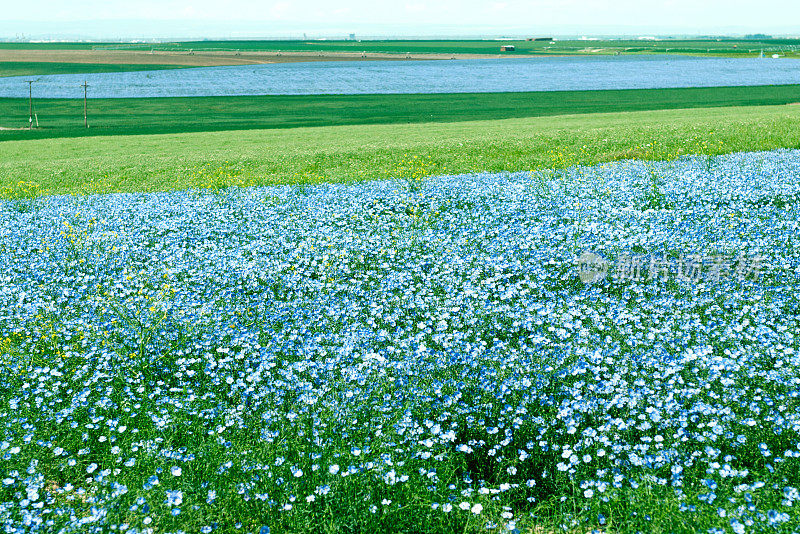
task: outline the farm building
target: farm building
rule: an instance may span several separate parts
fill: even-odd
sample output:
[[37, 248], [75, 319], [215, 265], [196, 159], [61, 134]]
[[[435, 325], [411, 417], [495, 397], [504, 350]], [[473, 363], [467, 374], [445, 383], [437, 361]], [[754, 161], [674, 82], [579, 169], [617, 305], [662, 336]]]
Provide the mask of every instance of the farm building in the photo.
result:
[[500, 47], [501, 52], [515, 51], [515, 46], [513, 45], [504, 45]]

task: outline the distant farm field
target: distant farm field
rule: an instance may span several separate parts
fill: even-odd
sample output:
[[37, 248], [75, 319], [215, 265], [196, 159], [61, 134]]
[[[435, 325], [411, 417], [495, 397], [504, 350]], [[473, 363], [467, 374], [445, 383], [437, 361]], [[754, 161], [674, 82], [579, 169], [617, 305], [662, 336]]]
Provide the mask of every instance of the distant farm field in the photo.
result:
[[265, 40], [194, 41], [161, 43], [113, 43], [23, 44], [12, 43], [0, 44], [0, 48], [61, 49], [147, 50], [168, 51], [232, 51], [339, 52], [413, 54], [445, 54], [498, 55], [502, 45], [513, 45], [515, 50], [504, 55], [659, 53], [744, 56], [765, 52], [796, 53], [800, 47], [800, 39], [691, 39], [625, 40], [621, 39], [575, 40], [547, 40], [542, 36], [531, 35], [532, 39], [539, 37], [544, 40], [448, 40]]
[[[591, 40], [487, 40], [306, 40], [302, 41], [280, 40], [243, 40], [142, 43], [109, 42], [51, 43], [0, 42], [0, 75], [12, 75], [3, 73], [3, 63], [18, 62], [42, 63], [33, 71], [24, 74], [52, 74], [52, 67], [44, 63], [103, 64], [107, 70], [97, 71], [90, 67], [81, 67], [83, 72], [127, 71], [126, 65], [140, 65], [156, 64], [176, 66], [207, 66], [338, 60], [411, 59], [440, 59], [482, 57], [529, 57], [533, 56], [674, 54], [719, 57], [757, 57], [761, 56], [800, 57], [800, 39], [733, 39]], [[500, 51], [502, 47], [511, 45], [513, 50]]]
[[[271, 63], [347, 60], [363, 60], [360, 54], [353, 57], [340, 54], [297, 53], [293, 54], [259, 51], [248, 51], [243, 53], [233, 50], [209, 51], [196, 53], [188, 50], [167, 50], [107, 49], [98, 47], [93, 49], [79, 48], [60, 49], [55, 45], [51, 48], [0, 48], [0, 73], [5, 69], [11, 71], [16, 63], [28, 63], [26, 74], [42, 75], [77, 72], [83, 73], [100, 72], [126, 72], [132, 70], [148, 70], [154, 68], [167, 68], [244, 65]], [[370, 59], [394, 59], [392, 54]], [[139, 69], [130, 66], [143, 66]]]
[[119, 64], [97, 63], [68, 63], [37, 61], [8, 61], [0, 63], [0, 77], [11, 76], [32, 76], [62, 74], [85, 73], [123, 72], [180, 68], [182, 65], [160, 64]]
[[741, 39], [637, 40], [556, 40], [552, 41], [502, 40], [481, 40], [374, 40], [352, 41], [214, 41], [171, 43], [164, 45], [163, 49], [191, 49], [196, 51], [220, 49], [258, 50], [273, 49], [291, 51], [363, 51], [367, 52], [493, 54], [500, 54], [500, 46], [514, 45], [515, 50], [504, 54], [528, 55], [533, 54], [651, 53], [720, 54], [742, 56], [763, 50], [770, 51], [796, 52], [800, 46], [800, 39]]

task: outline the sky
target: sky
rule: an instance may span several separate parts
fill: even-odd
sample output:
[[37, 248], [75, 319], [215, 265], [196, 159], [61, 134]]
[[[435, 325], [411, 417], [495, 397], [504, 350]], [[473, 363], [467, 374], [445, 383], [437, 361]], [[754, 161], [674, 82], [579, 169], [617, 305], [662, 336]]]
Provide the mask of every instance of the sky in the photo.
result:
[[291, 37], [335, 37], [355, 33], [359, 36], [490, 36], [539, 34], [568, 35], [732, 34], [759, 33], [800, 35], [800, 0], [665, 0], [659, 1], [627, 0], [400, 0], [389, 2], [374, 0], [341, 0], [337, 2], [322, 0], [285, 1], [255, 0], [68, 0], [5, 0], [0, 25], [0, 38], [78, 36], [93, 38], [192, 38]]

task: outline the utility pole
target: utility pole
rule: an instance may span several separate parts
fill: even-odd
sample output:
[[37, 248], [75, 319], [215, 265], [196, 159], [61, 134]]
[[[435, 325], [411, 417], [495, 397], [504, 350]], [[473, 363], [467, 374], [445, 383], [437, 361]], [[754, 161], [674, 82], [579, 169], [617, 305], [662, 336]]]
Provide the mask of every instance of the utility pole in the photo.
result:
[[85, 127], [88, 128], [87, 105], [87, 91], [88, 85], [86, 81], [85, 80], [83, 85], [80, 86], [84, 88], [84, 117]]
[[32, 129], [33, 120], [32, 103], [32, 84], [36, 80], [28, 80], [25, 82], [29, 83], [29, 129]]

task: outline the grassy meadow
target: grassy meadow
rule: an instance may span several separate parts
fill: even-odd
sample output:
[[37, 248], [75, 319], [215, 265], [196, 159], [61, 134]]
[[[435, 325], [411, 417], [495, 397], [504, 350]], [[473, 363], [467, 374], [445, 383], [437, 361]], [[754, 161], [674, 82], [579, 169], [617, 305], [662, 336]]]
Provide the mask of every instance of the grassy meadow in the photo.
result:
[[185, 133], [160, 135], [104, 136], [0, 142], [0, 186], [5, 197], [30, 194], [67, 194], [154, 191], [200, 187], [222, 188], [228, 186], [357, 181], [421, 175], [528, 170], [629, 159], [672, 159], [685, 154], [718, 154], [750, 150], [800, 147], [800, 106], [786, 105], [627, 112], [443, 123], [352, 125], [285, 129]]
[[[346, 95], [324, 95], [111, 99], [89, 99], [89, 130], [83, 127], [83, 99], [44, 99], [33, 97], [40, 128], [30, 131], [0, 131], [0, 141], [35, 138], [167, 133], [371, 124], [435, 123], [616, 112], [631, 112], [649, 110], [778, 105], [800, 102], [800, 85], [774, 86], [576, 91], [551, 91], [520, 93]], [[0, 127], [24, 127], [28, 125], [28, 98], [0, 98]]]
[[165, 64], [116, 64], [37, 62], [2, 61], [0, 65], [0, 77], [17, 76], [32, 76], [62, 74], [87, 73], [125, 72], [151, 70], [159, 70], [177, 68], [182, 66]]

